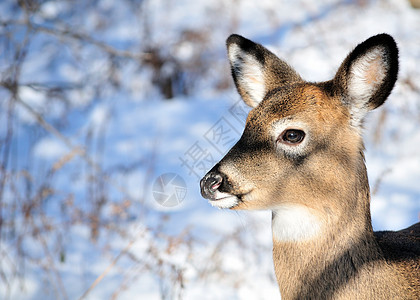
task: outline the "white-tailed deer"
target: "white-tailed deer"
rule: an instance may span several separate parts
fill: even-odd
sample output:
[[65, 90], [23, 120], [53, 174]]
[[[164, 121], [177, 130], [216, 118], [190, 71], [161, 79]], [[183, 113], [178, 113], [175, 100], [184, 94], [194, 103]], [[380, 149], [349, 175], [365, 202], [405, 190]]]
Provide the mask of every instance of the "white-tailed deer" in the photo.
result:
[[201, 193], [215, 207], [237, 209], [272, 209], [273, 257], [276, 275], [282, 299], [420, 299], [420, 223], [398, 232], [373, 232], [370, 211], [370, 194], [363, 152], [362, 129], [363, 119], [367, 113], [384, 103], [394, 86], [398, 71], [398, 49], [392, 37], [386, 34], [380, 34], [372, 37], [357, 46], [347, 57], [332, 80], [318, 83], [306, 82], [286, 63], [262, 46], [238, 35], [231, 35], [227, 41], [228, 55], [235, 84], [244, 102], [253, 108], [248, 117], [244, 131], [240, 139], [221, 161], [210, 170], [201, 181]]

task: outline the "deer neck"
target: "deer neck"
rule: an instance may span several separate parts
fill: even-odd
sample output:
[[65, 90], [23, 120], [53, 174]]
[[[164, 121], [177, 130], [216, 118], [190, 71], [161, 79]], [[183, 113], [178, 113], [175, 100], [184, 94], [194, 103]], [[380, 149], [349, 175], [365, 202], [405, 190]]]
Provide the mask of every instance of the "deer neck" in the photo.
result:
[[375, 240], [371, 224], [369, 206], [369, 188], [367, 184], [367, 177], [365, 173], [362, 177], [364, 185], [355, 181], [353, 191], [347, 195], [358, 195], [343, 202], [343, 194], [336, 194], [337, 199], [328, 199], [336, 203], [347, 203], [348, 205], [339, 217], [328, 217], [328, 210], [324, 212], [324, 218], [307, 207], [300, 205], [283, 205], [273, 210], [272, 226], [273, 232], [273, 257], [277, 279], [283, 299], [301, 299], [310, 296], [314, 298], [327, 298], [331, 297], [330, 293], [344, 287], [349, 279], [354, 278], [361, 268], [371, 263], [376, 263], [383, 260], [378, 246]]

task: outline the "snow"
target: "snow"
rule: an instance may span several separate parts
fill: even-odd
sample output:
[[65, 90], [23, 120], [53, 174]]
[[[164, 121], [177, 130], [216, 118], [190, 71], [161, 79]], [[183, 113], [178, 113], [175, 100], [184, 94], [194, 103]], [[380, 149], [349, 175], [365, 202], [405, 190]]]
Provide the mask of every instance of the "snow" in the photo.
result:
[[[400, 48], [400, 74], [398, 83], [385, 105], [370, 115], [365, 125], [366, 159], [372, 191], [372, 217], [375, 230], [398, 230], [417, 222], [420, 216], [420, 135], [418, 118], [420, 106], [420, 10], [414, 10], [404, 0], [370, 1], [254, 1], [250, 0], [234, 1], [145, 1], [141, 2], [101, 0], [95, 6], [79, 1], [73, 6], [65, 1], [44, 1], [33, 20], [49, 28], [57, 18], [77, 32], [92, 34], [96, 41], [107, 43], [116, 49], [146, 54], [150, 51], [145, 45], [152, 45], [160, 55], [176, 59], [183, 64], [181, 68], [174, 62], [162, 66], [162, 77], [181, 72], [182, 82], [194, 82], [187, 92], [166, 101], [156, 87], [154, 70], [135, 59], [115, 57], [118, 72], [114, 72], [103, 49], [88, 42], [40, 33], [31, 38], [27, 56], [21, 71], [22, 86], [18, 97], [61, 133], [61, 139], [41, 126], [32, 112], [15, 102], [14, 134], [11, 144], [11, 175], [3, 195], [3, 216], [16, 227], [2, 232], [0, 247], [0, 269], [7, 279], [0, 278], [0, 299], [79, 299], [100, 275], [105, 275], [87, 295], [86, 299], [280, 299], [271, 258], [271, 212], [235, 212], [213, 208], [199, 194], [199, 179], [240, 137], [248, 109], [243, 105], [235, 91], [228, 66], [224, 40], [232, 33], [237, 33], [263, 44], [291, 64], [306, 80], [317, 81], [330, 79], [346, 55], [356, 44], [377, 33], [386, 32], [394, 36]], [[179, 174], [187, 183], [187, 195], [177, 207], [163, 207], [154, 200], [152, 186], [157, 177], [168, 172]], [[1, 34], [7, 31], [4, 26], [0, 28], [0, 79], [10, 78], [9, 66], [15, 57]], [[8, 94], [0, 88], [0, 143], [7, 133]], [[25, 16], [10, 0], [0, 3], [0, 20], [21, 19]], [[62, 82], [67, 84], [65, 91], [47, 93], [30, 85], [37, 82], [44, 82], [49, 86]], [[217, 143], [213, 132], [222, 127], [229, 132], [227, 141]], [[18, 25], [11, 37], [17, 45], [24, 40], [24, 30]], [[63, 138], [86, 152], [74, 152], [63, 142]], [[99, 216], [101, 229], [94, 238], [95, 215]], [[193, 154], [201, 157], [194, 163]]]

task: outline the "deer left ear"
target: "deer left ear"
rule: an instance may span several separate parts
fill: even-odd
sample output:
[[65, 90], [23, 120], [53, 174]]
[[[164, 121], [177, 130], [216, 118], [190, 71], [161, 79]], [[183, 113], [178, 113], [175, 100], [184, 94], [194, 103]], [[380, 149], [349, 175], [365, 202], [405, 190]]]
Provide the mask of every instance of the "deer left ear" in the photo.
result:
[[352, 117], [352, 121], [354, 125], [359, 126], [367, 112], [376, 108], [383, 104], [391, 92], [397, 79], [398, 71], [398, 48], [393, 38], [387, 34], [379, 34], [368, 39], [359, 45], [349, 54], [340, 67], [333, 81], [335, 87], [341, 95], [343, 103], [348, 107]]
[[227, 40], [227, 49], [233, 78], [238, 91], [245, 103], [254, 109], [264, 98], [268, 91], [285, 86], [294, 82], [298, 82], [302, 81], [299, 75], [289, 65], [263, 46], [245, 38], [239, 35], [233, 34]]

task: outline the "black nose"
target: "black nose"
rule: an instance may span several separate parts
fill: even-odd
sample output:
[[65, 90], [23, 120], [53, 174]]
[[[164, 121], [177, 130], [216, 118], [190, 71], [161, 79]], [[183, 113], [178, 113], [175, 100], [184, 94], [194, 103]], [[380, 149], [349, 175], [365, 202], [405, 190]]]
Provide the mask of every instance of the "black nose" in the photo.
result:
[[210, 172], [204, 176], [200, 182], [201, 192], [201, 193], [204, 198], [211, 199], [209, 200], [215, 199], [215, 193], [219, 188], [222, 184], [223, 180], [223, 177], [218, 173], [214, 172]]

